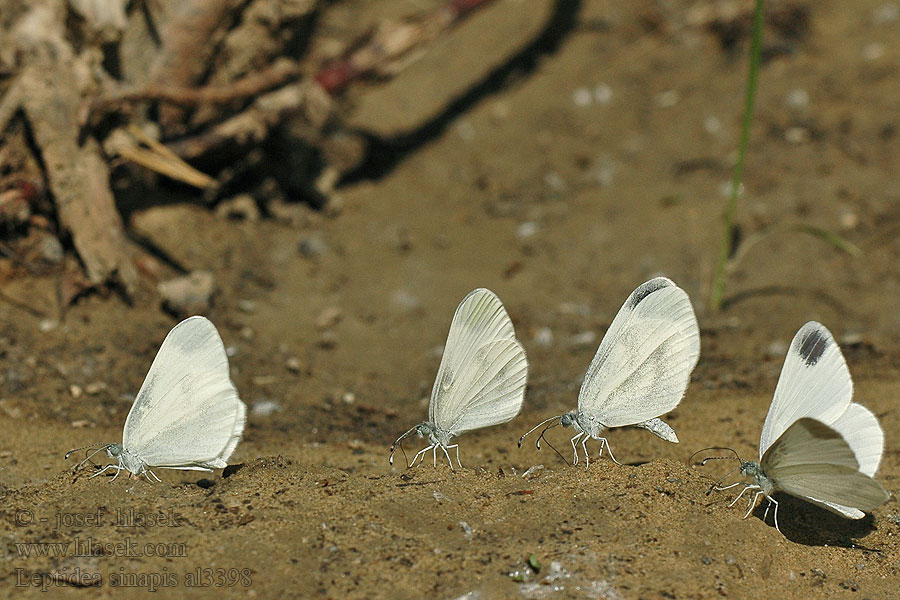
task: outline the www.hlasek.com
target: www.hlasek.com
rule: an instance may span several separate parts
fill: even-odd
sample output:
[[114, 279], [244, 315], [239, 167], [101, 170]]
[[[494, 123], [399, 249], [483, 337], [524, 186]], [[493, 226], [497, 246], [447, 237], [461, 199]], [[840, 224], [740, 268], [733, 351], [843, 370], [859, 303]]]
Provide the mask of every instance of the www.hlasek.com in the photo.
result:
[[187, 556], [187, 545], [179, 542], [162, 543], [150, 542], [141, 542], [128, 538], [116, 542], [100, 541], [90, 537], [84, 539], [76, 537], [72, 540], [64, 542], [14, 542], [18, 558], [52, 557], [50, 558], [107, 556], [116, 557], [149, 557], [182, 558]]
[[171, 588], [181, 586], [188, 588], [233, 587], [250, 587], [252, 583], [252, 569], [198, 567], [191, 571], [180, 574], [163, 567], [160, 571], [146, 572], [127, 571], [123, 566], [106, 576], [105, 581], [100, 573], [75, 567], [71, 569], [64, 567], [51, 573], [30, 572], [21, 568], [15, 568], [16, 587], [33, 587], [45, 592], [53, 587], [74, 585], [78, 587], [106, 586], [120, 588], [143, 588], [150, 592], [155, 592], [163, 588]]

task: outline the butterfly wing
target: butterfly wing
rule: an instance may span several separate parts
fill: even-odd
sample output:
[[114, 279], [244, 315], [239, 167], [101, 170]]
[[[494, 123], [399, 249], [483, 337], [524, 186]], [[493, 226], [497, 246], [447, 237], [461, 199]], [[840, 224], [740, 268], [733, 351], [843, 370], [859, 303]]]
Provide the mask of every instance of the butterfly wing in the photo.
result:
[[857, 403], [851, 403], [843, 414], [836, 421], [827, 424], [838, 432], [852, 449], [859, 464], [859, 470], [872, 478], [877, 471], [882, 457], [884, 446], [884, 433], [875, 415], [865, 407]]
[[527, 381], [527, 362], [524, 350], [515, 338], [513, 325], [504, 307], [495, 294], [485, 289], [476, 289], [465, 297], [455, 312], [441, 362], [433, 388], [429, 408], [429, 421], [455, 436], [465, 431], [509, 421], [520, 411]]
[[801, 418], [789, 427], [768, 449], [761, 460], [761, 468], [767, 477], [772, 480], [776, 488], [795, 496], [818, 500], [817, 504], [827, 503], [845, 508], [852, 508], [862, 511], [871, 510], [883, 503], [888, 497], [887, 493], [877, 481], [858, 470], [858, 463], [852, 449], [837, 431], [818, 421], [808, 418]]
[[123, 437], [123, 447], [151, 466], [169, 467], [222, 468], [240, 440], [246, 420], [246, 409], [230, 379], [227, 356], [221, 339], [214, 325], [203, 317], [195, 316], [182, 321], [169, 332], [153, 362], [126, 420]]
[[699, 356], [699, 329], [691, 303], [686, 293], [667, 278], [659, 277], [646, 282], [633, 291], [612, 322], [589, 367], [579, 394], [578, 405], [582, 413], [595, 416], [604, 426], [613, 427], [636, 424], [664, 414], [677, 406], [684, 394]]
[[799, 419], [808, 417], [827, 424], [833, 424], [843, 415], [851, 403], [853, 388], [851, 377], [842, 353], [829, 330], [817, 322], [808, 322], [797, 332], [789, 348], [761, 434], [759, 452], [762, 457], [770, 446], [783, 434], [786, 429]]
[[[843, 415], [829, 426], [838, 431], [854, 452], [855, 457], [859, 464], [859, 471], [873, 478], [877, 471], [883, 453], [884, 441], [884, 434], [875, 416], [867, 409], [858, 403], [851, 403]], [[859, 519], [864, 517], [864, 513], [858, 509], [809, 498], [812, 502], [847, 518]]]

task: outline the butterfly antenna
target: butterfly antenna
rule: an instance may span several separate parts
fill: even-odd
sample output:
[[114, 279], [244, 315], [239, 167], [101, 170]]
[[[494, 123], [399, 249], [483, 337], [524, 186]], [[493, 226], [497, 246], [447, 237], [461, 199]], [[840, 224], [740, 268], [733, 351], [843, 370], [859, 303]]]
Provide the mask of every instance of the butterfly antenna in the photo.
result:
[[416, 430], [418, 426], [415, 426], [403, 434], [391, 445], [389, 463], [391, 466], [393, 463], [393, 458], [396, 448], [399, 447], [404, 456], [404, 458], [407, 464], [407, 469], [410, 466], [405, 451], [402, 447], [402, 440], [409, 436]]
[[727, 447], [709, 447], [697, 451], [691, 454], [687, 462], [690, 467], [693, 459], [698, 454], [709, 451], [718, 450], [728, 451], [732, 453], [733, 456], [712, 457], [708, 457], [699, 463], [700, 466], [704, 466], [708, 460], [731, 460], [735, 459], [743, 462], [738, 454], [734, 449]]
[[87, 449], [94, 449], [99, 446], [96, 444], [88, 445], [70, 450], [66, 453], [64, 459], [68, 460], [71, 455], [76, 452]]
[[[740, 470], [741, 466], [740, 465], [729, 471], [724, 475], [715, 481], [706, 492], [705, 496], [709, 496], [713, 490], [715, 490], [719, 485], [719, 484], [733, 473]], [[718, 457], [711, 457], [714, 458], [720, 458]]]
[[72, 453], [82, 450], [91, 449], [94, 451], [89, 454], [73, 468], [73, 472], [75, 472], [83, 465], [91, 459], [96, 454], [106, 450], [112, 446], [112, 444], [107, 444], [99, 447], [93, 446], [87, 446], [71, 450], [65, 454], [66, 461]]
[[[691, 464], [695, 456], [701, 453], [709, 451], [727, 451], [732, 454], [729, 456], [714, 456], [706, 457], [697, 464], [704, 467], [709, 460], [736, 460], [742, 465], [743, 461], [738, 453], [733, 449], [729, 447], [709, 447], [697, 451], [692, 454], [687, 461], [689, 466], [693, 466]], [[719, 486], [720, 483], [734, 472], [740, 469], [740, 465], [729, 471], [724, 475], [713, 482], [709, 489], [705, 492], [708, 497], [714, 489]]]
[[568, 460], [559, 452], [551, 442], [544, 437], [544, 435], [548, 429], [552, 428], [559, 425], [559, 422], [546, 426], [542, 431], [537, 441], [536, 446], [539, 451], [540, 449], [540, 442], [543, 438], [547, 443], [554, 451], [563, 461], [564, 463], [568, 464]]
[[[547, 423], [556, 419], [561, 419], [562, 415], [558, 415], [544, 420], [520, 437], [518, 441], [518, 447], [521, 448], [523, 441], [525, 437], [533, 432]], [[543, 432], [538, 439], [537, 446], [538, 450], [540, 448], [539, 443], [540, 439], [543, 435]]]

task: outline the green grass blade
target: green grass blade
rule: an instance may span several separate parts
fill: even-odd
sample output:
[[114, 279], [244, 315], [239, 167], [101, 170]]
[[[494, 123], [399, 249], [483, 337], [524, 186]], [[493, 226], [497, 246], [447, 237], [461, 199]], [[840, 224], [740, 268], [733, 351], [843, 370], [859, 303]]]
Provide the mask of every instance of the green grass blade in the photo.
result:
[[731, 242], [737, 203], [743, 179], [743, 174], [752, 121], [761, 53], [761, 44], [764, 19], [764, 0], [756, 0], [753, 21], [752, 36], [743, 120], [737, 160], [734, 169], [730, 193], [723, 218], [723, 229], [720, 244], [720, 249], [710, 296], [710, 306], [713, 311], [720, 310], [727, 281], [727, 265], [731, 249]]
[[835, 233], [825, 229], [801, 223], [796, 223], [789, 226], [791, 230], [808, 234], [818, 238], [831, 245], [837, 249], [855, 257], [859, 256], [863, 253], [859, 247]]

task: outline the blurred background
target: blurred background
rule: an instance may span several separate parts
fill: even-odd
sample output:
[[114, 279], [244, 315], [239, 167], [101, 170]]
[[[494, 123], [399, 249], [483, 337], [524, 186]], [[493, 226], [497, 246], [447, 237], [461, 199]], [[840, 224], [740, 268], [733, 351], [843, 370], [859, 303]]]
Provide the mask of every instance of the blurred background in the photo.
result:
[[[852, 371], [896, 363], [900, 326], [898, 303], [897, 67], [898, 5], [780, 2], [767, 6], [758, 97], [737, 216], [723, 310], [709, 309], [709, 295], [743, 112], [753, 2], [402, 1], [76, 2], [5, 2], [2, 14], [2, 203], [2, 409], [16, 419], [46, 419], [66, 428], [119, 424], [159, 343], [176, 318], [202, 312], [218, 323], [233, 353], [233, 373], [258, 422], [313, 423], [321, 441], [333, 440], [331, 429], [380, 444], [422, 414], [454, 306], [473, 287], [490, 287], [505, 301], [532, 360], [529, 406], [571, 399], [599, 339], [630, 290], [657, 273], [669, 276], [690, 293], [704, 333], [700, 378], [710, 385], [772, 385], [788, 342], [801, 323], [816, 318], [831, 328], [849, 353], [868, 359]], [[815, 226], [843, 240], [853, 253], [792, 228]]]
[[[573, 407], [584, 371], [615, 313], [633, 288], [656, 274], [670, 277], [692, 297], [702, 331], [702, 354], [688, 397], [671, 420], [683, 444], [646, 443], [646, 432], [623, 431], [614, 446], [619, 460], [682, 459], [695, 448], [723, 443], [751, 456], [789, 342], [803, 322], [819, 319], [841, 342], [862, 401], [879, 415], [891, 441], [900, 352], [900, 108], [900, 4], [881, 0], [856, 2], [780, 0], [766, 3], [759, 85], [722, 309], [710, 309], [710, 292], [740, 133], [753, 9], [752, 1], [455, 0], [1, 1], [0, 6], [0, 291], [0, 481], [11, 488], [52, 478], [65, 466], [60, 457], [67, 448], [116, 437], [160, 341], [179, 318], [201, 312], [218, 325], [231, 355], [232, 375], [251, 412], [237, 461], [281, 454], [358, 473], [385, 473], [389, 442], [427, 415], [427, 400], [454, 308], [470, 289], [488, 286], [504, 301], [530, 358], [529, 388], [522, 416], [510, 425], [472, 436], [462, 449], [463, 464], [533, 463], [533, 448], [518, 454], [512, 441], [539, 419]], [[897, 479], [897, 452], [886, 453], [885, 487]]]

